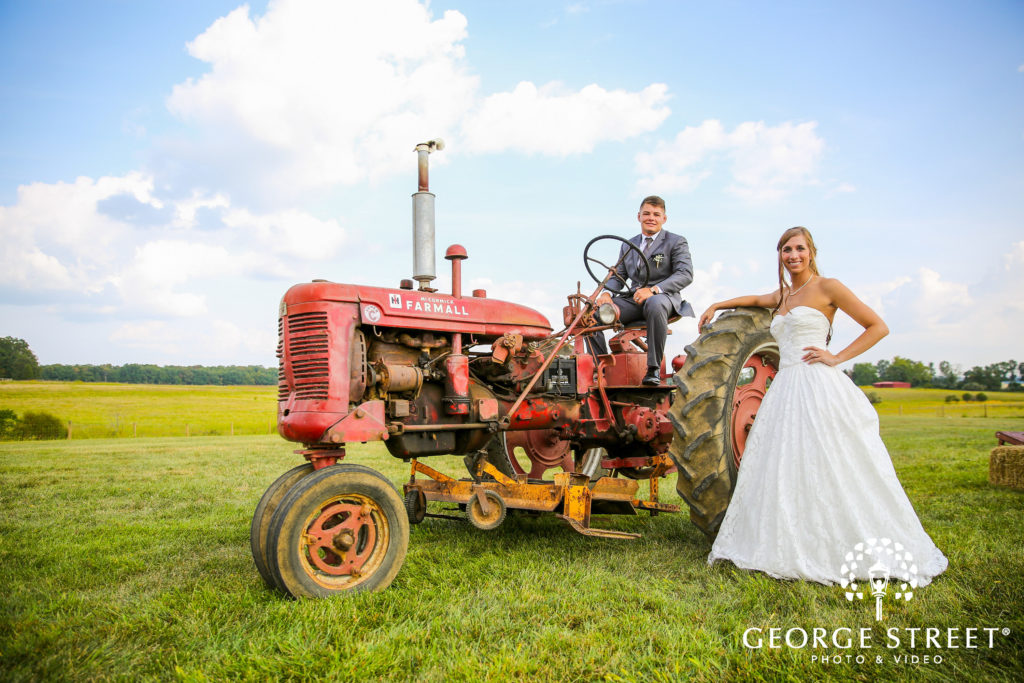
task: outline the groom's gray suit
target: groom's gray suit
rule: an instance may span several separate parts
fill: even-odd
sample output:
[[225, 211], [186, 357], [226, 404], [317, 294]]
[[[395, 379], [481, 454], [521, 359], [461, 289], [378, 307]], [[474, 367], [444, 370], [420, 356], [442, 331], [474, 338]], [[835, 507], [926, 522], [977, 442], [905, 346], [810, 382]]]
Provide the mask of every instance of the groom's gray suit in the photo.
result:
[[[650, 271], [648, 287], [657, 287], [658, 292], [639, 305], [632, 301], [633, 293], [643, 285], [643, 271], [638, 253], [624, 245], [620, 251], [621, 262], [605, 287], [613, 293], [613, 302], [620, 310], [620, 321], [626, 324], [645, 318], [648, 334], [648, 367], [660, 367], [667, 337], [667, 321], [672, 314], [694, 317], [693, 308], [681, 297], [681, 291], [693, 281], [692, 263], [686, 238], [661, 228], [646, 251]], [[599, 353], [608, 353], [603, 334], [595, 334], [591, 336], [595, 350]], [[628, 240], [642, 251], [645, 237], [642, 233]]]

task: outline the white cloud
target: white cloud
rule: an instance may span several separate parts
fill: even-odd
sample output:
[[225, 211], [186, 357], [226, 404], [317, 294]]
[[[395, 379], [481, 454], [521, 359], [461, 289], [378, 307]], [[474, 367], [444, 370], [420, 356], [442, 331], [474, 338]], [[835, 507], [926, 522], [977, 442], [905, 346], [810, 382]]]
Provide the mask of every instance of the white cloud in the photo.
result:
[[200, 209], [225, 209], [230, 206], [230, 201], [226, 195], [219, 193], [209, 198], [204, 193], [198, 190], [194, 190], [189, 198], [179, 200], [174, 203], [175, 225], [184, 228], [192, 228], [196, 226], [197, 214]]
[[264, 251], [289, 259], [293, 257], [309, 260], [320, 260], [332, 257], [344, 242], [347, 235], [336, 220], [321, 220], [307, 213], [293, 209], [270, 214], [256, 215], [245, 209], [229, 210], [223, 217], [224, 224], [238, 233], [239, 241], [251, 242], [258, 252]]
[[888, 280], [860, 285], [855, 293], [861, 300], [883, 317], [886, 315], [885, 300], [896, 290], [915, 281], [912, 277], [904, 275]]
[[1004, 257], [1004, 270], [1010, 271], [1024, 266], [1024, 241], [1020, 241], [1012, 245], [1010, 249]]
[[178, 286], [187, 284], [196, 279], [213, 275], [229, 275], [237, 272], [237, 262], [226, 248], [181, 240], [161, 240], [147, 243], [137, 249], [130, 265], [111, 279], [126, 304], [137, 311], [152, 315], [193, 316], [207, 312], [206, 297], [202, 294], [177, 291]]
[[[880, 343], [878, 351], [873, 350], [872, 357], [890, 357], [896, 354], [934, 362], [948, 360], [959, 363], [988, 363], [1006, 360], [1007, 340], [1024, 338], [1024, 301], [1020, 295], [1024, 290], [1024, 240], [1011, 245], [1001, 265], [991, 268], [981, 281], [971, 283], [953, 280], [930, 268], [920, 267], [913, 275], [900, 277], [873, 286], [858, 286], [855, 292], [882, 315], [890, 329], [890, 336]], [[844, 345], [860, 332], [851, 321], [843, 324], [848, 328]]]
[[608, 91], [597, 85], [588, 85], [578, 92], [568, 92], [559, 84], [553, 83], [540, 88], [529, 82], [520, 82], [512, 92], [498, 93], [487, 97], [465, 124], [466, 143], [473, 152], [496, 152], [512, 150], [560, 156], [591, 151], [598, 142], [609, 140], [619, 141], [656, 129], [670, 113], [665, 105], [668, 87], [663, 84], [652, 84], [636, 94], [620, 90]]
[[[103, 310], [117, 314], [195, 316], [207, 311], [207, 297], [201, 291], [213, 281], [227, 276], [295, 278], [303, 264], [333, 258], [347, 237], [337, 220], [323, 220], [296, 209], [264, 214], [233, 206], [225, 194], [208, 195], [198, 191], [181, 200], [158, 198], [153, 190], [153, 178], [135, 172], [122, 177], [78, 178], [72, 183], [36, 183], [18, 188], [18, 203], [0, 208], [0, 286], [62, 301], [74, 310], [100, 310], [88, 301], [93, 296], [119, 295], [118, 307], [105, 306]], [[201, 210], [212, 212], [201, 227], [196, 215]]]
[[727, 190], [738, 196], [754, 202], [778, 200], [804, 186], [818, 184], [816, 173], [818, 164], [824, 149], [824, 142], [815, 132], [816, 122], [795, 123], [787, 122], [771, 127], [762, 122], [744, 122], [728, 133], [718, 120], [706, 120], [698, 126], [684, 128], [672, 141], [659, 141], [652, 152], [640, 152], [635, 158], [638, 193], [648, 188], [661, 188], [662, 192], [689, 192], [716, 171], [715, 167], [722, 159], [731, 162], [729, 170], [732, 180]]
[[787, 122], [775, 127], [766, 126], [763, 122], [749, 122], [740, 124], [730, 137], [733, 148], [733, 172], [734, 184], [731, 188], [737, 195], [754, 200], [775, 200], [804, 185], [815, 183], [814, 172], [824, 148], [824, 141], [815, 134], [816, 122], [807, 122], [795, 125]]
[[379, 0], [374, 3], [332, 0], [281, 0], [271, 3], [263, 17], [252, 17], [244, 6], [217, 21], [187, 46], [191, 55], [209, 64], [209, 73], [176, 86], [167, 101], [171, 112], [208, 132], [217, 141], [199, 153], [207, 163], [224, 164], [242, 158], [255, 159], [256, 171], [270, 177], [260, 184], [272, 193], [366, 181], [409, 170], [411, 146], [439, 135], [455, 142], [452, 149], [480, 153], [508, 150], [557, 155], [587, 152], [602, 140], [620, 140], [655, 129], [668, 115], [666, 86], [655, 83], [638, 92], [610, 91], [593, 84], [575, 92], [555, 83], [540, 87], [523, 81], [513, 91], [481, 96], [478, 78], [466, 67], [462, 42], [467, 36], [467, 19], [458, 11], [446, 11], [441, 19], [433, 19], [426, 6], [412, 0]]
[[247, 139], [241, 142], [262, 144], [281, 152], [285, 161], [279, 172], [280, 180], [307, 186], [353, 183], [408, 166], [409, 151], [416, 142], [452, 131], [462, 112], [469, 108], [478, 81], [462, 65], [466, 18], [456, 11], [447, 11], [440, 20], [432, 20], [427, 8], [410, 0], [380, 0], [373, 3], [320, 0], [297, 2], [285, 0], [271, 4], [264, 16], [253, 19], [245, 5], [217, 21], [187, 46], [191, 55], [211, 65], [208, 74], [175, 87], [167, 103], [172, 112], [198, 125], [242, 131]]
[[101, 286], [105, 276], [102, 270], [113, 260], [117, 242], [133, 230], [129, 224], [102, 211], [102, 202], [124, 196], [141, 206], [160, 210], [164, 205], [152, 196], [153, 180], [141, 173], [131, 173], [123, 177], [77, 178], [74, 182], [34, 183], [18, 187], [18, 203], [0, 208], [0, 283], [20, 288], [59, 290], [75, 289], [94, 290]]
[[[488, 297], [527, 306], [541, 312], [549, 321], [555, 332], [563, 327], [562, 309], [566, 304], [566, 296], [569, 292], [562, 292], [561, 287], [549, 282], [498, 281], [485, 277], [469, 279], [469, 286], [463, 285], [464, 292], [469, 292], [475, 289], [485, 289]], [[450, 291], [450, 277], [439, 277], [437, 286], [443, 291]]]
[[693, 189], [710, 174], [710, 170], [695, 168], [710, 154], [727, 147], [727, 136], [720, 122], [713, 120], [708, 120], [696, 127], [688, 127], [681, 131], [672, 142], [658, 141], [653, 152], [640, 152], [635, 157], [636, 172], [642, 177], [638, 185], [664, 188], [661, 192], [687, 192]]

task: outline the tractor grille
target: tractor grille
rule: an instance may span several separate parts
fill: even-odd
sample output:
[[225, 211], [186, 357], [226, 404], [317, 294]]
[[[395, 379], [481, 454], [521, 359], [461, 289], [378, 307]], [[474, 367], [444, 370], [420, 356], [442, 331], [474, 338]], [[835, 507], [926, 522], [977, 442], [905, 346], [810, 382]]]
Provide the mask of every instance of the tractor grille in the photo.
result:
[[289, 391], [286, 378], [284, 364], [284, 316], [278, 318], [278, 341], [276, 351], [276, 355], [279, 364], [278, 379], [278, 400], [283, 401], [287, 400]]
[[286, 400], [290, 391], [285, 374], [285, 352], [287, 352], [294, 381], [295, 399], [300, 400], [327, 400], [329, 384], [329, 357], [328, 317], [326, 312], [293, 313], [279, 321], [279, 335], [278, 356], [280, 360], [279, 367], [279, 400]]

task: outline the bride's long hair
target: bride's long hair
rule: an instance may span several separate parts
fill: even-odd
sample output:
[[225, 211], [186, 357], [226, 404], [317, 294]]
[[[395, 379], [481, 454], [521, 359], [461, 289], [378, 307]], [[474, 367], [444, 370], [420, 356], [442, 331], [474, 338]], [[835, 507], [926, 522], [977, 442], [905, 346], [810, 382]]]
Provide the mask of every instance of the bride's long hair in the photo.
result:
[[[797, 235], [804, 235], [810, 254], [810, 259], [808, 267], [814, 275], [820, 276], [816, 261], [816, 247], [810, 232], [806, 227], [796, 226], [785, 231], [777, 243], [778, 265], [778, 276], [780, 292], [779, 301], [772, 312], [773, 317], [783, 305], [792, 288], [792, 284], [785, 281], [785, 269], [783, 263], [781, 251], [784, 245], [792, 238]], [[832, 326], [830, 322], [826, 340], [826, 346], [830, 343], [832, 332]]]
[[785, 281], [785, 272], [781, 251], [784, 245], [796, 235], [801, 235], [805, 238], [810, 254], [809, 269], [815, 275], [820, 275], [816, 261], [816, 248], [811, 234], [807, 228], [800, 226], [796, 226], [785, 231], [780, 238], [777, 245], [778, 265], [778, 277], [780, 293], [779, 301], [773, 310], [772, 315], [778, 312], [788, 297], [788, 293], [792, 288], [792, 284]]

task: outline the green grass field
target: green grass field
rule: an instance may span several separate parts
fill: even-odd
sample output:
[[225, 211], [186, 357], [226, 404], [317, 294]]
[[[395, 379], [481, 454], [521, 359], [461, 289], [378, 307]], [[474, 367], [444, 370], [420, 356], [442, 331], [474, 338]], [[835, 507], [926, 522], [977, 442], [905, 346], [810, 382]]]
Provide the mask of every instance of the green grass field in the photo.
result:
[[[430, 519], [412, 529], [408, 560], [392, 586], [385, 592], [318, 601], [286, 599], [264, 587], [249, 556], [248, 533], [251, 512], [267, 484], [298, 462], [291, 445], [274, 436], [108, 439], [0, 444], [0, 680], [234, 679], [642, 681], [704, 680], [1017, 680], [1024, 655], [1024, 496], [987, 484], [987, 460], [995, 429], [1024, 430], [1024, 419], [882, 416], [883, 433], [899, 475], [926, 528], [950, 560], [950, 569], [907, 604], [886, 606], [886, 619], [878, 626], [868, 601], [847, 602], [838, 587], [778, 581], [723, 565], [706, 566], [709, 543], [682, 515], [598, 518], [604, 526], [643, 533], [637, 542], [584, 538], [553, 517], [511, 519], [494, 532], [481, 532], [464, 522]], [[746, 649], [741, 635], [750, 628], [870, 628], [875, 645], [864, 662], [819, 663], [812, 656], [856, 656], [861, 650]], [[887, 628], [958, 629], [996, 627], [994, 647], [948, 649], [885, 647]], [[408, 469], [377, 444], [350, 447], [349, 460], [375, 467], [401, 483]], [[459, 457], [430, 459], [430, 465], [461, 474]], [[899, 663], [893, 658], [916, 655], [929, 663]]]
[[[861, 388], [866, 392], [875, 392], [883, 401], [875, 405], [880, 415], [898, 415], [932, 417], [985, 417], [1001, 419], [1024, 417], [1024, 392], [1015, 392], [1001, 391], [984, 392], [989, 399], [984, 402], [964, 402], [946, 403], [946, 397], [951, 395], [961, 397], [965, 392], [956, 390], [923, 388], [903, 389], [878, 389], [868, 386]], [[973, 395], [979, 392], [968, 392]]]
[[238, 435], [276, 433], [276, 387], [260, 386], [192, 386], [30, 381], [0, 383], [0, 408], [8, 408], [20, 415], [27, 410], [48, 412], [71, 424], [72, 439], [117, 437]]

